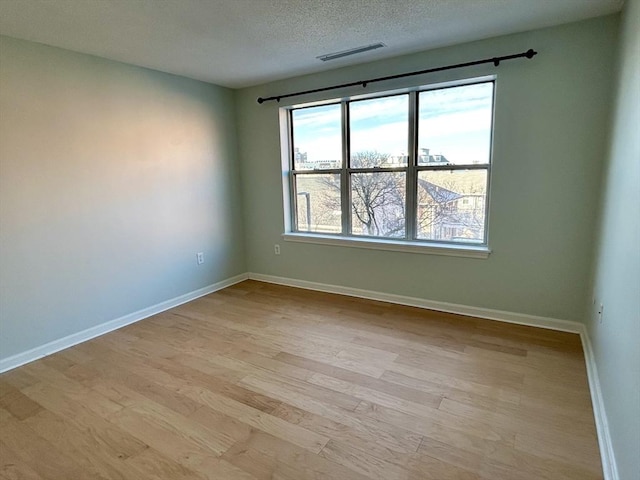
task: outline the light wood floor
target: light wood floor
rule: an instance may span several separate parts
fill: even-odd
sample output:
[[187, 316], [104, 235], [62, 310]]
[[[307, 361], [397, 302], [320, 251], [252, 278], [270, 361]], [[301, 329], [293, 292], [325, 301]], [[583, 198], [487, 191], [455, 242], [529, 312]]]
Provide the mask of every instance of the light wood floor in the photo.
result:
[[578, 336], [261, 283], [247, 281], [0, 376], [0, 477], [14, 479], [259, 479], [300, 480], [495, 479], [602, 479], [602, 473], [582, 350]]

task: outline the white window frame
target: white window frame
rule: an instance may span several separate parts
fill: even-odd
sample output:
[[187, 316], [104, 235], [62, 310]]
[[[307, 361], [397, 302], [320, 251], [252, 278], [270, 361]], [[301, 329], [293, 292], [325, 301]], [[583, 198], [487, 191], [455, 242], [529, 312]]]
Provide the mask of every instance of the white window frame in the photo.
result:
[[[284, 220], [285, 225], [284, 240], [294, 242], [416, 253], [478, 258], [488, 258], [491, 252], [488, 244], [490, 200], [496, 89], [496, 76], [492, 75], [391, 91], [383, 91], [365, 95], [353, 96], [281, 107], [279, 112], [280, 116]], [[297, 203], [295, 183], [295, 175], [318, 174], [341, 174], [342, 232], [351, 232], [350, 177], [352, 173], [381, 172], [405, 171], [407, 184], [406, 199], [406, 218], [405, 239], [395, 238], [373, 237], [346, 233], [334, 234], [297, 231]], [[418, 165], [417, 159], [418, 141], [418, 96], [420, 92], [476, 84], [493, 82], [492, 114], [490, 136], [490, 152], [488, 164], [470, 165]], [[416, 237], [417, 224], [417, 189], [418, 171], [450, 171], [472, 169], [487, 170], [487, 179], [484, 229], [484, 244], [469, 244], [462, 242], [420, 239]], [[373, 169], [349, 168], [349, 131], [348, 104], [353, 101], [389, 97], [402, 94], [409, 94], [409, 157], [406, 167]], [[339, 104], [341, 108], [342, 136], [342, 167], [337, 169], [305, 170], [294, 171], [294, 160], [292, 111], [303, 107]]]

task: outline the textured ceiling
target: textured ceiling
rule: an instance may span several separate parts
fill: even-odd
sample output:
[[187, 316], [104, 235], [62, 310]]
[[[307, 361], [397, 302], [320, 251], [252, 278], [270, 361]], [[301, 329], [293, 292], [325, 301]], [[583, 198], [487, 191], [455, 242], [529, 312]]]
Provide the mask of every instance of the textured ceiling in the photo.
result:
[[[0, 34], [38, 42], [159, 70], [235, 88], [258, 84], [272, 80], [380, 59], [401, 54], [579, 20], [615, 12], [621, 9], [622, 0], [0, 0]], [[325, 63], [318, 60], [317, 56], [369, 44], [382, 41], [386, 48]]]

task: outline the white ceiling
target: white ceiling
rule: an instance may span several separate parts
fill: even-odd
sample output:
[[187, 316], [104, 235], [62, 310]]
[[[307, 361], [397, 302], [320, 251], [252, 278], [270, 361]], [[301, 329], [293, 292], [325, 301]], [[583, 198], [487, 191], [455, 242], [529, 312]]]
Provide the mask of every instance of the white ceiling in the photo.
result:
[[[619, 11], [624, 0], [0, 0], [0, 34], [60, 47], [235, 88], [248, 86], [297, 75], [375, 60], [407, 53], [589, 18]], [[320, 55], [344, 50], [381, 41], [388, 47], [326, 63], [315, 58]]]

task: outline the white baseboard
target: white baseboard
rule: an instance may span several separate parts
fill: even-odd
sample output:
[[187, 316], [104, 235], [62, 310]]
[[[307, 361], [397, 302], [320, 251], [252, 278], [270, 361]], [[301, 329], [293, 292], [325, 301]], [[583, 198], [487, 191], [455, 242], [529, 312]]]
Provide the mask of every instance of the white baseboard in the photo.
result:
[[0, 373], [7, 371], [91, 339], [175, 307], [200, 297], [222, 289], [248, 279], [248, 274], [241, 274], [179, 296], [138, 311], [53, 341], [29, 350], [0, 360]]
[[592, 403], [603, 470], [604, 480], [619, 480], [619, 476], [616, 462], [605, 408], [601, 389], [593, 350], [586, 326], [582, 325], [581, 336]]
[[516, 324], [543, 328], [574, 333], [582, 332], [583, 325], [578, 322], [490, 309], [437, 301], [367, 290], [274, 276], [254, 273], [249, 273], [248, 278], [254, 280], [306, 289], [338, 294], [374, 300], [444, 312], [476, 317]]

